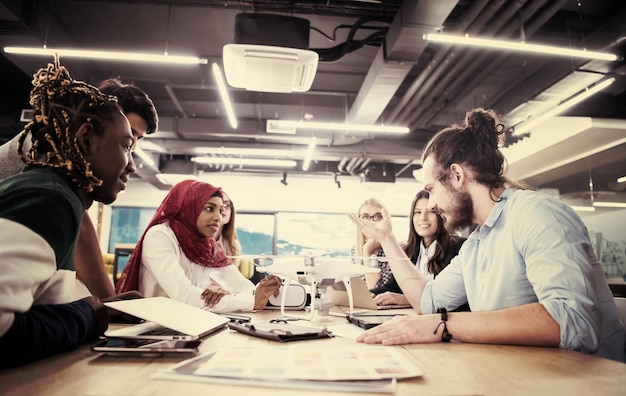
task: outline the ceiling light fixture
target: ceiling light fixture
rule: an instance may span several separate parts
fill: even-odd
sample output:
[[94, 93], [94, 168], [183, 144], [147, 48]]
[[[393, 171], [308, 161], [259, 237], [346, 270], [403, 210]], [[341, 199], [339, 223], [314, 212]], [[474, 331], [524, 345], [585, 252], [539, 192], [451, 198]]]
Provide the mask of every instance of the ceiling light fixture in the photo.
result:
[[626, 208], [626, 202], [594, 202], [593, 205], [595, 207], [614, 208]]
[[51, 56], [58, 54], [58, 57], [100, 59], [118, 61], [128, 61], [169, 64], [208, 64], [207, 58], [201, 58], [189, 56], [177, 56], [166, 54], [158, 55], [154, 54], [114, 51], [92, 50], [81, 50], [62, 48], [49, 48], [45, 47], [41, 48], [33, 47], [4, 47], [4, 52], [8, 54]]
[[262, 13], [240, 13], [235, 16], [235, 28], [234, 43], [225, 45], [222, 52], [222, 62], [228, 84], [233, 87], [245, 89], [251, 91], [288, 93], [291, 92], [305, 92], [311, 88], [317, 69], [319, 58], [318, 53], [309, 49], [310, 22], [306, 19], [291, 16]]
[[157, 173], [155, 176], [160, 183], [168, 185], [174, 185], [182, 181], [187, 180], [199, 180], [198, 176], [191, 174], [167, 173]]
[[578, 212], [593, 212], [595, 211], [595, 207], [591, 206], [586, 206], [570, 205], [571, 208]]
[[313, 136], [310, 141], [305, 158], [303, 162], [302, 169], [304, 171], [308, 170], [315, 148], [316, 144], [316, 138], [317, 137]]
[[[278, 133], [290, 133], [295, 134], [296, 130], [301, 129], [344, 131], [370, 133], [368, 132], [377, 133], [404, 134], [410, 132], [410, 128], [403, 126], [371, 125], [372, 124], [358, 124], [327, 122], [291, 121], [293, 120], [267, 120], [267, 131], [270, 132], [270, 131]], [[276, 132], [279, 130], [283, 132]]]
[[263, 157], [272, 157], [295, 158], [304, 158], [306, 154], [305, 150], [268, 149], [262, 148], [245, 148], [229, 147], [231, 148], [223, 147], [201, 147], [193, 149], [193, 152], [197, 154], [210, 154], [233, 155], [240, 156]]
[[525, 42], [518, 42], [502, 40], [486, 39], [479, 38], [466, 35], [452, 35], [440, 33], [434, 34], [424, 34], [423, 39], [429, 41], [441, 43], [456, 44], [460, 45], [499, 49], [509, 51], [526, 52], [531, 53], [581, 58], [609, 61], [616, 61], [621, 59], [616, 55], [602, 52], [590, 51], [584, 49], [580, 50], [562, 47], [533, 44], [529, 44]]
[[610, 78], [588, 87], [574, 96], [562, 102], [551, 110], [541, 115], [535, 117], [531, 117], [514, 128], [513, 134], [518, 135], [528, 131], [548, 119], [559, 114], [584, 100], [602, 90], [612, 84], [615, 80], [615, 78]]
[[139, 148], [145, 151], [153, 151], [161, 153], [165, 153], [166, 152], [165, 148], [164, 148], [153, 142], [152, 142], [148, 139], [142, 139], [137, 142], [138, 150]]
[[626, 182], [626, 176], [621, 176], [623, 177], [619, 177], [616, 181], [618, 182], [616, 183], [622, 183]]
[[220, 68], [217, 63], [212, 63], [212, 71], [215, 78], [220, 96], [225, 107], [228, 119], [232, 128], [235, 129], [237, 128], [237, 121], [232, 103], [228, 95], [225, 82], [224, 77]]
[[192, 157], [191, 161], [202, 164], [213, 164], [236, 165], [261, 166], [285, 168], [297, 166], [297, 162], [293, 160], [267, 159], [243, 158], [210, 157]]
[[146, 164], [158, 172], [159, 170], [156, 165], [153, 158], [147, 153], [145, 151], [138, 147], [136, 147], [134, 151], [134, 154], [141, 158], [144, 164]]

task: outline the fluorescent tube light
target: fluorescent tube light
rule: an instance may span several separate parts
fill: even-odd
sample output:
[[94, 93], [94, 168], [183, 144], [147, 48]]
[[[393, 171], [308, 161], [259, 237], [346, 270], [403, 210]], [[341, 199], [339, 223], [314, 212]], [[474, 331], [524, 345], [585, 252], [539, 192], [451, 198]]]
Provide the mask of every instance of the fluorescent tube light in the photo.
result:
[[157, 173], [155, 176], [161, 183], [169, 185], [174, 185], [182, 181], [187, 180], [200, 180], [196, 175], [190, 174], [168, 173]]
[[253, 148], [242, 148], [232, 147], [228, 148], [224, 147], [201, 147], [193, 149], [193, 152], [199, 154], [212, 154], [233, 155], [240, 156], [263, 157], [281, 157], [304, 158], [306, 154], [306, 150], [295, 150], [275, 149]]
[[518, 126], [514, 127], [514, 134], [521, 134], [529, 130], [550, 118], [557, 115], [593, 95], [612, 84], [615, 80], [615, 78], [610, 78], [608, 79], [589, 87], [573, 97], [561, 103], [549, 111], [541, 115], [534, 117], [532, 117], [522, 123]]
[[455, 44], [485, 48], [492, 48], [513, 51], [543, 54], [554, 56], [560, 56], [573, 57], [609, 61], [615, 61], [621, 59], [616, 55], [602, 52], [590, 51], [584, 49], [580, 50], [562, 47], [550, 46], [546, 45], [530, 44], [523, 42], [518, 42], [502, 40], [484, 39], [473, 37], [456, 35], [440, 34], [423, 34], [424, 40], [443, 43]]
[[295, 167], [298, 163], [293, 160], [267, 159], [241, 158], [212, 157], [192, 157], [190, 161], [203, 164], [214, 164], [237, 165], [262, 166], [286, 168], [289, 167]]
[[161, 153], [165, 153], [166, 151], [164, 148], [152, 142], [147, 139], [142, 139], [137, 142], [138, 149], [140, 148], [143, 150], [152, 151]]
[[614, 208], [626, 208], [626, 202], [594, 202], [593, 205], [595, 207]]
[[237, 120], [235, 116], [234, 109], [231, 101], [228, 95], [225, 82], [224, 77], [220, 68], [217, 63], [212, 63], [212, 69], [218, 88], [218, 90], [226, 111], [228, 119], [232, 128], [235, 129], [237, 128]]
[[391, 133], [404, 134], [410, 131], [408, 127], [402, 126], [390, 126], [382, 125], [360, 124], [340, 123], [322, 122], [296, 121], [288, 120], [267, 120], [268, 128], [281, 130], [298, 129], [331, 130], [339, 130], [368, 133], [368, 132]]
[[584, 206], [570, 205], [570, 207], [576, 211], [581, 212], [593, 212], [595, 211], [595, 207], [591, 206]]
[[616, 181], [618, 182], [616, 183], [622, 183], [626, 182], [626, 176], [621, 176], [623, 177], [619, 177]]
[[134, 151], [134, 154], [141, 158], [143, 162], [144, 163], [148, 165], [152, 168], [158, 171], [158, 169], [152, 157], [140, 148], [136, 147]]
[[314, 135], [311, 139], [308, 147], [306, 156], [303, 163], [302, 170], [304, 171], [308, 170], [315, 148], [316, 144], [316, 138]]
[[120, 61], [129, 61], [172, 64], [208, 64], [208, 59], [189, 56], [175, 56], [167, 54], [158, 55], [154, 54], [138, 53], [115, 51], [89, 50], [80, 50], [60, 48], [15, 47], [4, 47], [4, 52], [9, 54], [38, 55], [53, 56], [57, 53], [59, 57], [100, 59]]

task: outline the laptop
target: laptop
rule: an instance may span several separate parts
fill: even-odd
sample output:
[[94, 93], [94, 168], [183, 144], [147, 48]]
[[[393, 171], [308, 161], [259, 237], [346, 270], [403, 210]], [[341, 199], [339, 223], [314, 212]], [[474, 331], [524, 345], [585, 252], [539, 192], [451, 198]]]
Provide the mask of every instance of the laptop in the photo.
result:
[[[371, 293], [360, 276], [351, 277], [351, 286], [353, 298], [353, 304], [354, 308], [377, 310], [412, 308], [411, 304], [382, 305], [378, 305], [371, 296]], [[343, 282], [336, 282], [332, 287], [327, 289], [327, 294], [336, 306], [349, 307], [349, 299], [347, 290]]]
[[214, 313], [165, 297], [144, 298], [103, 303], [107, 306], [146, 321], [142, 323], [113, 330], [107, 330], [104, 335], [113, 338], [140, 339], [167, 340], [196, 340], [225, 327], [229, 321], [227, 317]]

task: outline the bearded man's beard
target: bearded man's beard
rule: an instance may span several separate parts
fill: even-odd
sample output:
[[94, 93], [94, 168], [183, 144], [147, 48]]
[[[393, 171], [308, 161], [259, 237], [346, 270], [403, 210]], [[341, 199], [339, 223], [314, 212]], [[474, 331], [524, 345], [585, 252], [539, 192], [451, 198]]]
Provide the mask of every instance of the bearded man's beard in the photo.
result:
[[444, 225], [449, 234], [453, 234], [467, 227], [473, 227], [473, 202], [471, 197], [468, 192], [458, 190], [451, 186], [450, 190], [452, 195], [451, 203], [452, 206], [444, 212]]

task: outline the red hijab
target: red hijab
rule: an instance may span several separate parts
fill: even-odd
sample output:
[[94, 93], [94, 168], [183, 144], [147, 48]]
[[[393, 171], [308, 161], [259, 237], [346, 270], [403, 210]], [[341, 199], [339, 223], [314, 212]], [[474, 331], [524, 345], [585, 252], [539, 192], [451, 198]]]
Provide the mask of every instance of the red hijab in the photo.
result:
[[185, 180], [173, 186], [155, 213], [130, 257], [116, 285], [116, 294], [132, 290], [137, 290], [139, 285], [139, 270], [141, 262], [143, 241], [147, 231], [153, 226], [169, 221], [169, 225], [177, 237], [178, 242], [187, 258], [192, 262], [205, 267], [222, 267], [232, 263], [213, 238], [207, 238], [198, 232], [196, 224], [197, 219], [207, 201], [215, 195], [222, 196], [221, 188], [203, 182], [192, 180]]

